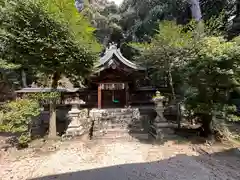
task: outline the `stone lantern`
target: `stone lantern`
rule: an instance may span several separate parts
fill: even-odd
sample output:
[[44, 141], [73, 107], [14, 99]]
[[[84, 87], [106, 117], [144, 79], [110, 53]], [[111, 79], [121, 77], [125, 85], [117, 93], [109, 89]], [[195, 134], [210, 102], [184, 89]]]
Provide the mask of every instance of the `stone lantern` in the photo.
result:
[[70, 103], [72, 106], [71, 110], [68, 113], [68, 115], [70, 122], [67, 129], [66, 134], [68, 136], [78, 136], [83, 134], [84, 132], [83, 122], [81, 120], [81, 116], [80, 118], [81, 109], [80, 111], [79, 106], [84, 104], [86, 103], [82, 100], [75, 98], [75, 99], [70, 102]]
[[158, 91], [157, 90], [156, 95], [153, 99], [153, 101], [155, 104], [155, 110], [157, 114], [156, 118], [151, 122], [150, 130], [150, 134], [156, 139], [159, 140], [163, 140], [166, 135], [169, 134], [173, 134], [173, 132], [171, 129], [173, 126], [173, 124], [169, 123], [165, 118], [163, 114], [164, 110], [163, 101], [164, 103], [165, 97], [160, 95], [162, 94]]

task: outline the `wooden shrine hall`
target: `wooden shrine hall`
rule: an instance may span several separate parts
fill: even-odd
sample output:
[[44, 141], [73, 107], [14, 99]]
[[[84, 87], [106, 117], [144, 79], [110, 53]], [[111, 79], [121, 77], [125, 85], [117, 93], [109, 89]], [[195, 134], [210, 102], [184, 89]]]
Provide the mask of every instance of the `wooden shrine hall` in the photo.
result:
[[115, 44], [110, 44], [106, 50], [103, 57], [101, 57], [96, 68], [97, 69], [91, 76], [89, 80], [90, 84], [90, 88], [97, 89], [97, 106], [100, 110], [100, 108], [110, 108], [125, 107], [131, 105], [131, 98], [133, 91], [134, 91], [140, 88], [139, 82], [144, 80], [145, 74], [145, 68], [142, 67], [132, 62], [125, 58]]
[[[87, 108], [97, 108], [101, 109], [112, 108], [122, 108], [130, 106], [141, 106], [146, 105], [153, 104], [152, 98], [155, 93], [155, 89], [147, 85], [150, 83], [146, 79], [146, 69], [132, 62], [125, 58], [115, 44], [110, 44], [106, 50], [104, 54], [99, 60], [93, 72], [85, 81], [86, 88], [74, 88], [66, 87], [58, 89], [61, 93], [61, 97], [59, 100], [59, 105], [63, 106], [68, 104], [69, 99], [73, 99], [77, 97], [85, 102], [85, 105], [81, 105]], [[51, 88], [24, 88], [22, 90], [16, 91], [19, 97], [23, 95], [21, 94], [41, 92], [49, 92]]]

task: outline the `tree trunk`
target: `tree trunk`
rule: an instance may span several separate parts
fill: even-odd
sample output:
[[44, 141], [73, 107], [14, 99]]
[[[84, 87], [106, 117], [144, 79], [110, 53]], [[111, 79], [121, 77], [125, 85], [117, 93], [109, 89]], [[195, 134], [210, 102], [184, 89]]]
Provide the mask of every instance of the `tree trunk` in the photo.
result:
[[75, 7], [77, 8], [78, 12], [81, 12], [84, 8], [84, 0], [75, 0]]
[[202, 122], [203, 136], [207, 138], [213, 135], [213, 130], [212, 123], [213, 117], [212, 115], [204, 114], [203, 114], [201, 118]]
[[27, 85], [26, 74], [24, 70], [22, 68], [21, 72], [22, 84], [24, 88], [29, 87]]
[[182, 114], [181, 111], [181, 103], [178, 103], [177, 106], [177, 111], [178, 109], [177, 113], [178, 111], [177, 115], [177, 119], [178, 129], [182, 128], [181, 127]]
[[175, 89], [174, 88], [172, 76], [172, 65], [169, 65], [168, 73], [169, 81], [169, 85], [170, 85], [173, 98], [173, 100], [176, 100]]
[[[52, 98], [50, 102], [49, 109], [50, 114], [49, 125], [49, 135], [48, 133], [49, 138], [53, 139], [57, 137], [57, 133], [56, 116], [57, 118], [56, 113], [57, 108], [56, 103], [56, 98]], [[58, 84], [58, 82], [60, 78], [60, 74], [57, 72], [56, 72], [53, 74], [51, 86], [51, 90], [52, 92], [56, 92]]]
[[191, 5], [191, 10], [192, 18], [196, 21], [198, 22], [196, 31], [197, 35], [197, 37], [201, 36], [204, 32], [204, 23], [200, 20], [202, 20], [202, 14], [199, 0], [189, 0], [189, 4]]
[[191, 10], [192, 18], [194, 18], [197, 22], [201, 21], [202, 17], [202, 15], [200, 5], [199, 0], [189, 0], [189, 2], [191, 6]]

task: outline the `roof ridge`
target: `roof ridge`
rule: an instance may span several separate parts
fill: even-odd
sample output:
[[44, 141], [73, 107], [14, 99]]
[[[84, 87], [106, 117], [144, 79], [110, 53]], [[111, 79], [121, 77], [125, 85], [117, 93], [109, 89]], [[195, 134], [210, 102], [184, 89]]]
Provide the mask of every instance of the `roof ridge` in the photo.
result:
[[100, 58], [100, 63], [96, 66], [98, 67], [104, 65], [113, 58], [114, 53], [116, 57], [124, 64], [129, 67], [133, 69], [140, 70], [144, 70], [146, 69], [142, 67], [131, 61], [124, 57], [122, 53], [121, 52], [120, 48], [117, 48], [117, 45], [113, 43], [110, 43], [109, 47], [106, 50], [103, 57]]

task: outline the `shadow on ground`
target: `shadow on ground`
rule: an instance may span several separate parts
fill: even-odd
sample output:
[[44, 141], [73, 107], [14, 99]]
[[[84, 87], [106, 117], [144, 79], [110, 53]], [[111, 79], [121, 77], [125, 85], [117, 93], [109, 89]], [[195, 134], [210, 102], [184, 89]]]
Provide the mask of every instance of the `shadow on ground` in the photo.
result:
[[[199, 131], [198, 129], [180, 128], [182, 129], [172, 128], [167, 132], [163, 133], [163, 139], [159, 140], [157, 140], [152, 136], [150, 134], [150, 123], [149, 123], [151, 119], [155, 118], [155, 114], [153, 112], [152, 114], [145, 116], [141, 116], [144, 117], [137, 121], [134, 121], [128, 129], [129, 130], [129, 134], [133, 139], [137, 139], [140, 142], [146, 144], [156, 144], [160, 145], [170, 141], [176, 142], [174, 143], [179, 144], [184, 144], [188, 143], [195, 144], [202, 144], [206, 142], [206, 138], [200, 137], [199, 135]], [[142, 128], [142, 131], [136, 130], [136, 128], [140, 123], [142, 127], [138, 127], [138, 129]]]
[[61, 180], [166, 180], [211, 180], [215, 179], [222, 180], [236, 180], [240, 179], [240, 153], [237, 153], [236, 149], [232, 149], [227, 151], [210, 154], [206, 154], [194, 157], [185, 155], [178, 155], [174, 157], [164, 160], [153, 162], [145, 163], [123, 164], [114, 166], [80, 171], [76, 172], [72, 172], [61, 174], [56, 174], [48, 176], [43, 177], [39, 177], [30, 180], [50, 180], [54, 179]]
[[[139, 108], [140, 114], [140, 119], [132, 122], [131, 123], [128, 128], [129, 132], [129, 134], [132, 138], [136, 139], [140, 142], [146, 144], [158, 144], [160, 145], [165, 143], [169, 141], [172, 141], [178, 144], [184, 144], [188, 143], [197, 144], [201, 144], [206, 142], [206, 139], [199, 136], [199, 130], [197, 129], [181, 128], [180, 130], [176, 129], [172, 129], [172, 134], [170, 129], [170, 133], [166, 133], [164, 134], [164, 138], [160, 140], [156, 140], [149, 134], [150, 128], [150, 122], [156, 118], [157, 114], [153, 107], [148, 107], [150, 108]], [[177, 124], [176, 123], [176, 116], [171, 116], [169, 115], [165, 117], [169, 122]], [[138, 130], [141, 129], [141, 131]]]
[[208, 139], [198, 136], [191, 136], [181, 135], [177, 133], [173, 133], [172, 135], [166, 134], [166, 135], [163, 139], [159, 140], [155, 139], [154, 137], [149, 134], [139, 135], [140, 134], [131, 133], [130, 131], [129, 135], [134, 139], [137, 139], [140, 143], [147, 144], [159, 145], [163, 145], [168, 142], [172, 142], [176, 144], [191, 144], [198, 145], [206, 143], [206, 140]]

